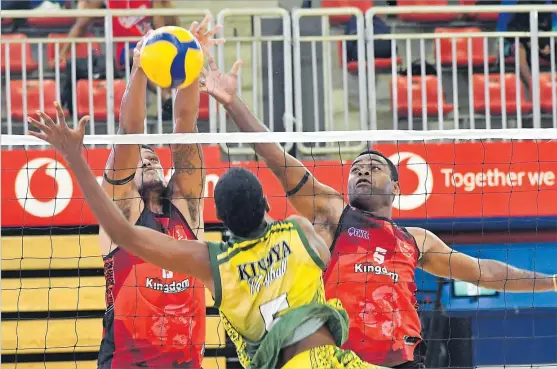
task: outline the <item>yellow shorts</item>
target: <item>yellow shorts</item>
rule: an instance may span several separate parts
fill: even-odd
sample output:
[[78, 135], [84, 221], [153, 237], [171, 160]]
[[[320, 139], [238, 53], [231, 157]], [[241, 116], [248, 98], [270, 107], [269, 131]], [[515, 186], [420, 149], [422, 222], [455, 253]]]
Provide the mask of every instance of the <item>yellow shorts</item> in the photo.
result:
[[281, 369], [373, 369], [377, 368], [375, 365], [369, 364], [363, 361], [353, 352], [348, 350], [344, 350], [332, 345], [326, 345], [313, 348], [298, 354], [287, 362]]

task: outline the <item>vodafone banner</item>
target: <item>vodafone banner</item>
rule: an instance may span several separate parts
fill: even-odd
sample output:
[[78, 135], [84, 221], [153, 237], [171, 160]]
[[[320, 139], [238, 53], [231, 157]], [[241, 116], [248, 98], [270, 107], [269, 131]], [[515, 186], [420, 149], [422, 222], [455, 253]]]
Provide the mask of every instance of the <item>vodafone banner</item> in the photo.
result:
[[[383, 152], [399, 165], [401, 186], [403, 195], [396, 199], [394, 217], [400, 219], [429, 219], [515, 217], [536, 217], [557, 216], [557, 142], [502, 142], [485, 143], [465, 143], [378, 145], [373, 148]], [[1, 161], [2, 227], [84, 225], [97, 224], [95, 219], [82, 198], [81, 193], [73, 176], [68, 172], [66, 163], [53, 150], [3, 150]], [[214, 210], [213, 189], [220, 175], [230, 166], [241, 166], [250, 169], [260, 178], [271, 206], [271, 217], [280, 218], [295, 213], [288, 205], [284, 192], [272, 173], [261, 162], [222, 162], [220, 148], [215, 146], [204, 147], [207, 181], [205, 191], [205, 223], [218, 222]], [[331, 161], [309, 161], [304, 164], [320, 180], [342, 193], [346, 192], [346, 182], [349, 171], [349, 162]], [[89, 164], [100, 181], [109, 152], [107, 149], [88, 149], [87, 154]], [[171, 158], [169, 148], [157, 150], [167, 175], [171, 175]]]

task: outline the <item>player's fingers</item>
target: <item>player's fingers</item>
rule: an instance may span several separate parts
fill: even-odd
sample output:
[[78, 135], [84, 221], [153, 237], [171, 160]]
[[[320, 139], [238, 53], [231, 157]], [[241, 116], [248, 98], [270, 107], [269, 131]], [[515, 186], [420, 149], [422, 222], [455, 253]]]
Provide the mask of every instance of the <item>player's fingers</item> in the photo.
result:
[[207, 46], [204, 46], [205, 52], [205, 58], [206, 56], [208, 66], [211, 71], [215, 71], [219, 69], [218, 68], [215, 62], [214, 58], [210, 52]]
[[200, 82], [202, 79], [204, 84], [205, 79], [206, 81], [207, 76], [209, 73], [206, 68], [203, 68], [200, 74]]
[[239, 72], [243, 64], [243, 61], [241, 60], [237, 60], [233, 65], [230, 73], [236, 76]]
[[66, 128], [68, 127], [65, 120], [65, 115], [63, 110], [59, 103], [55, 101], [54, 104], [54, 105], [56, 109], [56, 113], [59, 124], [62, 128]]
[[199, 23], [197, 21], [193, 21], [191, 24], [189, 29], [190, 33], [195, 34], [197, 31]]
[[42, 140], [50, 143], [46, 134], [42, 132], [27, 131], [28, 134], [32, 136], [36, 137]]
[[205, 35], [206, 37], [211, 38], [217, 34], [223, 28], [222, 25], [218, 25], [213, 28], [207, 31]]
[[36, 112], [43, 121], [46, 126], [51, 130], [55, 130], [57, 128], [56, 126], [56, 122], [53, 121], [52, 118], [43, 112], [42, 111], [38, 111]]
[[90, 118], [88, 115], [81, 118], [78, 123], [78, 131], [83, 135], [85, 134], [85, 130], [86, 126], [90, 119]]
[[199, 25], [197, 31], [203, 34], [204, 34], [211, 20], [212, 19], [210, 14], [207, 14], [203, 19]]
[[28, 117], [27, 119], [28, 123], [35, 127], [36, 128], [46, 133], [50, 133], [51, 131], [51, 129], [45, 124], [39, 121], [34, 119], [35, 118]]
[[208, 92], [208, 88], [204, 85], [201, 85], [199, 90], [204, 93], [207, 93]]
[[211, 42], [212, 47], [214, 45], [224, 44], [226, 41], [226, 39], [212, 39]]
[[140, 52], [141, 50], [147, 41], [152, 35], [154, 32], [154, 30], [153, 29], [149, 29], [143, 36], [138, 43], [137, 45], [136, 43], [136, 47]]

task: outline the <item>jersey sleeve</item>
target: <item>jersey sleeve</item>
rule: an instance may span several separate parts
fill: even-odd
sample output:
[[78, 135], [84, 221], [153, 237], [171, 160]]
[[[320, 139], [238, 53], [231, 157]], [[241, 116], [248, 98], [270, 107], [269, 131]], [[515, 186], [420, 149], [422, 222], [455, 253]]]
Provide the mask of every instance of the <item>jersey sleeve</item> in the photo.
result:
[[293, 220], [289, 220], [292, 224], [298, 235], [306, 251], [314, 262], [321, 270], [325, 270], [326, 266], [314, 249], [311, 246], [305, 234], [297, 222]]

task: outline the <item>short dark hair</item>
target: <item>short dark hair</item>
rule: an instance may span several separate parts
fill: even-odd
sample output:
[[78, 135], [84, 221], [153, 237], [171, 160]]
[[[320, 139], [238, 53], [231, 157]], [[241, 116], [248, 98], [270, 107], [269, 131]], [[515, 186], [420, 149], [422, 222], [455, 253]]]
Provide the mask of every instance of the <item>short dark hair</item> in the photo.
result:
[[217, 214], [218, 217], [231, 232], [238, 236], [245, 237], [259, 228], [263, 221], [267, 207], [262, 186], [256, 176], [249, 171], [243, 168], [232, 168], [219, 178], [214, 190], [214, 196]]
[[391, 173], [391, 179], [395, 182], [399, 180], [398, 169], [390, 159], [380, 152], [375, 150], [367, 150], [362, 152], [356, 157], [359, 157], [365, 155], [376, 155], [381, 157], [385, 159], [390, 169]]
[[141, 144], [141, 148], [144, 149], [152, 151], [154, 153], [156, 153], [154, 149], [155, 148], [153, 148], [150, 146], [145, 144]]

